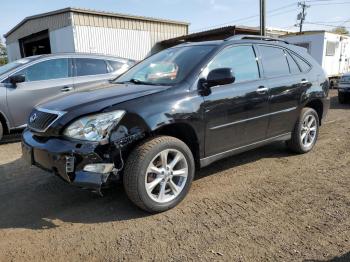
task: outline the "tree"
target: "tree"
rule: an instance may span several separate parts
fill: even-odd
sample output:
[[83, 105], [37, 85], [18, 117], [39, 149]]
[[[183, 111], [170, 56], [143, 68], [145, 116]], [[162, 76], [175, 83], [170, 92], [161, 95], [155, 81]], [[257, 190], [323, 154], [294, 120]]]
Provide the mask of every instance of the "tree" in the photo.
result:
[[6, 64], [8, 62], [7, 55], [7, 50], [0, 37], [0, 66]]
[[345, 28], [347, 27], [341, 26], [335, 28], [331, 31], [334, 33], [345, 35], [349, 35], [349, 31]]

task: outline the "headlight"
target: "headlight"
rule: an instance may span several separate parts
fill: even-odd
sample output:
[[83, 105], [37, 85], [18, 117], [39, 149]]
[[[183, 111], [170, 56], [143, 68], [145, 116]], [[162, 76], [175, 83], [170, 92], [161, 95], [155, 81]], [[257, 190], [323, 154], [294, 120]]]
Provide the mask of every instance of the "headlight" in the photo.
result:
[[117, 110], [119, 111], [115, 111], [83, 117], [74, 122], [69, 126], [68, 126], [64, 132], [64, 135], [68, 137], [81, 140], [94, 141], [100, 141], [105, 138], [109, 131], [110, 127], [118, 123], [124, 115], [126, 111]]

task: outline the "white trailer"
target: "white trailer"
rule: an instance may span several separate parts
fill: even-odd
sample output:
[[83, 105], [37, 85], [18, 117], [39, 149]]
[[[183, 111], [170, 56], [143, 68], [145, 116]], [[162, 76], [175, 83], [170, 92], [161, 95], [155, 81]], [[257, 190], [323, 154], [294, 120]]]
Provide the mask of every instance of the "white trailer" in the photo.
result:
[[307, 31], [302, 33], [294, 33], [281, 36], [284, 39], [293, 44], [306, 48], [313, 58], [315, 58], [323, 68], [327, 74], [331, 82], [331, 86], [337, 86], [337, 81], [341, 75], [345, 73], [350, 72], [350, 36], [341, 35], [324, 31]]

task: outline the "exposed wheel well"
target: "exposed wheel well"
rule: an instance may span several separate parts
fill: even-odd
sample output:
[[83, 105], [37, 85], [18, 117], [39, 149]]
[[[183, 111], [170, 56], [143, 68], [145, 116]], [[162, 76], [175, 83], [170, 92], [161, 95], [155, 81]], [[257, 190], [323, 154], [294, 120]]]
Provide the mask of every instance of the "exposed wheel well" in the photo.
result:
[[305, 107], [308, 107], [314, 109], [317, 113], [319, 118], [320, 124], [321, 125], [323, 114], [323, 103], [319, 100], [313, 100], [308, 103], [307, 103]]
[[199, 161], [200, 157], [199, 150], [199, 144], [197, 136], [194, 130], [190, 125], [182, 123], [175, 123], [177, 124], [173, 124], [167, 125], [158, 129], [153, 133], [156, 135], [163, 135], [172, 136], [177, 138], [184, 142], [190, 149], [193, 155], [195, 161], [196, 167], [198, 169], [200, 165]]
[[4, 130], [4, 134], [8, 134], [9, 132], [9, 131], [5, 117], [0, 113], [0, 121], [2, 125]]

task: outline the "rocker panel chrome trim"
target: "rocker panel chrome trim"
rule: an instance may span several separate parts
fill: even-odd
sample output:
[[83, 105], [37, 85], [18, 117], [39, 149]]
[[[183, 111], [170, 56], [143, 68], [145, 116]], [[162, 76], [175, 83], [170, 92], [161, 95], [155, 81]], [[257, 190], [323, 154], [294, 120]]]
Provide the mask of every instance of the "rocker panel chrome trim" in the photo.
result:
[[250, 144], [246, 145], [236, 148], [231, 149], [227, 151], [223, 152], [207, 157], [200, 159], [200, 166], [203, 167], [207, 166], [216, 161], [227, 157], [247, 151], [276, 141], [282, 141], [289, 140], [291, 137], [291, 133], [287, 133], [280, 135], [276, 136]]

